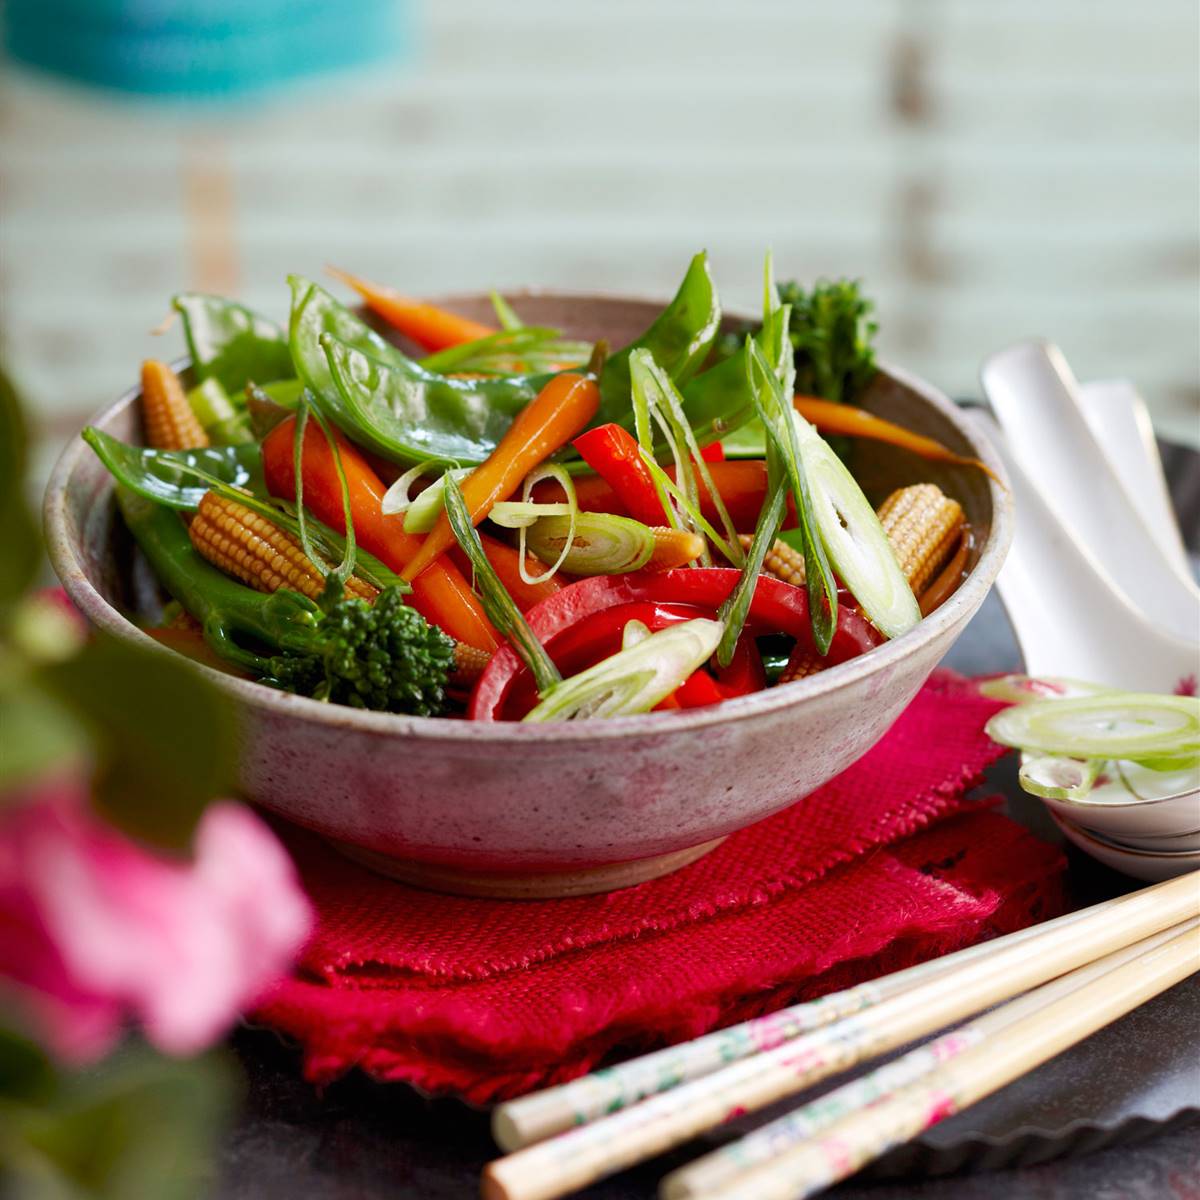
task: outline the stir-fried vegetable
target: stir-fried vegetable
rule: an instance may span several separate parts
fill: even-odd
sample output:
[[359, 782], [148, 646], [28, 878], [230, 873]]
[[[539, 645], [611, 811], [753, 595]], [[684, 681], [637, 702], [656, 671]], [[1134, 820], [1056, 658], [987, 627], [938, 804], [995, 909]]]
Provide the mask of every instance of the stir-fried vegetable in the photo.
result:
[[373, 606], [360, 599], [343, 600], [324, 611], [312, 600], [288, 589], [265, 593], [235, 581], [204, 559], [193, 546], [178, 514], [121, 487], [117, 497], [125, 520], [160, 581], [175, 599], [201, 623], [206, 641], [220, 657], [274, 685], [317, 698], [359, 707], [429, 716], [445, 710], [445, 685], [455, 662], [453, 641], [405, 604], [402, 589], [387, 587]]
[[413, 300], [388, 287], [377, 284], [329, 266], [327, 271], [357, 292], [370, 309], [399, 332], [427, 350], [438, 350], [488, 336], [496, 332], [492, 327], [427, 303]]
[[[383, 485], [359, 451], [339, 434], [335, 440], [348, 481], [355, 532], [361, 545], [394, 570], [400, 573], [419, 549], [419, 540], [405, 533], [399, 520], [382, 515]], [[499, 640], [478, 598], [455, 566], [444, 561], [433, 564], [413, 586], [412, 603], [421, 614], [459, 641], [486, 650], [494, 649]], [[330, 527], [345, 533], [341, 488], [333, 454], [319, 430], [309, 427], [304, 434], [302, 457], [305, 505]], [[269, 493], [287, 500], [296, 494], [296, 472], [293, 444], [296, 418], [292, 417], [272, 430], [262, 444], [263, 471]]]
[[695, 619], [656, 633], [647, 633], [596, 665], [556, 685], [522, 720], [530, 722], [624, 716], [648, 711], [681, 685], [714, 651], [723, 631], [720, 621]]
[[[507, 498], [533, 469], [568, 442], [587, 425], [599, 407], [600, 395], [594, 375], [564, 373], [551, 379], [528, 406], [518, 415], [488, 459], [462, 482], [462, 490], [473, 524], [478, 524], [497, 501]], [[448, 515], [443, 514], [402, 573], [404, 578], [414, 580], [454, 542]], [[447, 493], [456, 482], [447, 484]]]
[[[456, 661], [454, 697], [478, 674], [467, 712], [474, 719], [560, 720], [713, 704], [825, 670], [907, 630], [955, 590], [971, 560], [973, 543], [960, 504], [929, 484], [900, 490], [876, 514], [820, 432], [872, 437], [948, 464], [983, 466], [852, 405], [874, 374], [872, 306], [853, 282], [776, 287], [768, 256], [760, 326], [718, 338], [722, 310], [704, 253], [693, 258], [675, 296], [639, 337], [612, 353], [523, 320], [494, 293], [495, 321], [479, 321], [335, 270], [375, 315], [430, 354], [417, 361], [317, 284], [295, 276], [287, 331], [230, 300], [190, 293], [174, 299], [193, 361], [186, 375], [156, 361], [144, 365], [142, 408], [149, 447], [128, 446], [95, 429], [84, 434], [121, 486], [122, 506], [162, 581], [205, 626], [206, 646], [252, 677], [331, 700], [417, 714], [444, 710], [448, 644]], [[1047, 751], [1025, 770], [1034, 787], [1084, 787], [1096, 756]], [[1174, 747], [1141, 756], [1141, 762], [1175, 767], [1195, 751]]]

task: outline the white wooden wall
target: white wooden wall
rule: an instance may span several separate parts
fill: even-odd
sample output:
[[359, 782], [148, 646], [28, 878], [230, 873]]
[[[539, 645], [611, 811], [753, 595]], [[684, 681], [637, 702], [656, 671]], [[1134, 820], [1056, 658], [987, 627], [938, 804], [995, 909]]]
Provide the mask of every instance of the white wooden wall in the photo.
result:
[[728, 307], [755, 307], [762, 251], [771, 245], [780, 275], [859, 274], [878, 298], [884, 351], [957, 394], [973, 393], [982, 356], [1029, 334], [1057, 339], [1084, 378], [1126, 374], [1142, 386], [1162, 430], [1200, 442], [1200, 57], [1197, 0], [842, 0], [837, 5], [806, 0], [521, 0], [425, 0], [409, 59], [276, 95], [263, 107], [188, 113], [72, 89], [9, 70], [0, 86], [0, 333], [3, 355], [39, 411], [46, 454], [90, 412], [133, 380], [139, 358], [163, 347], [146, 336], [179, 286], [230, 287], [255, 306], [283, 315], [285, 274], [334, 262], [418, 292], [525, 283], [667, 294], [694, 249], [709, 247]]

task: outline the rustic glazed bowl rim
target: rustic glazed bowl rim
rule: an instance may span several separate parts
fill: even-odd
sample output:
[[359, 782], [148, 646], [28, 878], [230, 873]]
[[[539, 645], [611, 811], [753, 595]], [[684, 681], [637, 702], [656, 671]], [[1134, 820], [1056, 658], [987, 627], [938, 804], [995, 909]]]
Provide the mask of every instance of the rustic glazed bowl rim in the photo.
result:
[[[366, 711], [297, 696], [196, 663], [195, 668], [241, 702], [275, 714], [363, 732], [437, 739], [464, 746], [525, 743], [530, 745], [584, 743], [687, 732], [731, 724], [800, 705], [852, 685], [873, 674], [883, 673], [979, 607], [999, 572], [1012, 539], [1014, 519], [1011, 496], [1002, 463], [983, 434], [938, 390], [909, 372], [879, 360], [878, 370], [917, 395], [946, 419], [997, 477], [988, 481], [992, 506], [992, 523], [975, 567], [952, 596], [909, 632], [861, 656], [781, 688], [772, 688], [703, 708], [643, 714], [585, 723], [565, 722], [527, 725], [517, 722], [477, 722]], [[47, 485], [43, 509], [48, 556], [70, 597], [91, 622], [110, 633], [164, 653], [175, 653], [143, 632], [99, 593], [85, 572], [78, 548], [67, 534], [66, 485], [91, 448], [76, 433], [58, 458]], [[523, 294], [571, 300], [644, 300], [635, 296], [533, 289]], [[135, 385], [86, 423], [101, 426], [136, 401], [141, 389]], [[186, 356], [171, 365], [181, 372], [191, 365]]]

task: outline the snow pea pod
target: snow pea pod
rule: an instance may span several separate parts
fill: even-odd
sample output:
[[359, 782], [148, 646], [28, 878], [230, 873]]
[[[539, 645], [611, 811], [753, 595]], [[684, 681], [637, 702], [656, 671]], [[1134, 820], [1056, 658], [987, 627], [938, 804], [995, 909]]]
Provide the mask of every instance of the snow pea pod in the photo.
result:
[[[293, 276], [290, 342], [295, 369], [331, 420], [354, 440], [399, 463], [480, 463], [491, 453], [517, 413], [535, 397], [552, 374], [508, 375], [465, 379], [439, 374], [408, 358], [315, 283]], [[703, 252], [693, 259], [674, 299], [640, 338], [608, 358], [600, 379], [602, 402], [595, 424], [622, 418], [632, 421], [628, 359], [634, 349], [648, 348], [676, 382], [691, 378], [708, 353], [720, 322], [720, 307]], [[743, 380], [739, 403], [749, 408]]]
[[646, 331], [632, 343], [610, 356], [601, 377], [601, 407], [592, 427], [614, 422], [625, 424], [632, 421], [631, 401], [630, 356], [637, 349], [649, 349], [655, 360], [670, 376], [676, 387], [683, 387], [698, 371], [708, 356], [720, 327], [721, 307], [708, 265], [706, 252], [702, 251], [693, 258], [674, 298]]
[[[756, 445], [757, 453], [738, 453], [738, 457], [762, 457], [764, 453], [761, 429], [755, 420], [754, 400], [747, 382], [747, 352], [744, 343], [738, 351], [693, 379], [682, 390], [684, 411], [701, 447], [716, 440], [726, 439], [727, 454], [731, 433], [754, 423], [748, 430], [747, 444]], [[785, 339], [789, 310], [781, 307], [768, 317], [755, 340], [769, 361], [778, 361], [778, 344]]]
[[90, 425], [81, 434], [119, 484], [149, 500], [168, 507], [183, 510], [195, 510], [210, 484], [185, 468], [195, 468], [226, 483], [245, 489], [257, 495], [265, 495], [259, 444], [254, 442], [200, 449], [169, 451], [129, 445]]
[[198, 293], [183, 293], [174, 297], [172, 304], [183, 320], [185, 338], [197, 383], [211, 378], [218, 381], [231, 397], [239, 398], [248, 381], [265, 383], [294, 377], [295, 373], [287, 340], [283, 332], [277, 325], [242, 305], [220, 297]]
[[479, 379], [460, 379], [431, 372], [407, 357], [316, 284], [292, 276], [291, 346], [296, 369], [328, 417], [351, 438], [388, 458], [403, 463], [478, 463], [490, 454], [518, 411], [527, 405], [551, 376], [502, 376]]

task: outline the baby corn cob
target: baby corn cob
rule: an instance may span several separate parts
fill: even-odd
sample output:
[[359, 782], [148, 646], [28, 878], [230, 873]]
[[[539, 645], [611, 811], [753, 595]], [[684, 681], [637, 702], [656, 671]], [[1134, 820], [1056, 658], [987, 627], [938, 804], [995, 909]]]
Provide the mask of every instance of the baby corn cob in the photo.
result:
[[919, 595], [952, 554], [960, 538], [964, 515], [960, 503], [944, 495], [936, 485], [925, 483], [898, 489], [888, 497], [878, 511], [878, 516], [892, 546], [900, 566], [915, 593]]
[[[783, 541], [776, 539], [764, 560], [763, 567], [764, 573], [796, 586], [801, 586], [806, 582], [805, 561], [803, 555]], [[753, 540], [749, 535], [741, 535], [739, 540], [745, 550], [749, 550]]]
[[826, 664], [824, 659], [813, 649], [801, 643], [796, 646], [784, 670], [777, 681], [781, 684], [791, 682], [811, 676], [823, 669]]
[[491, 658], [490, 653], [457, 641], [455, 648], [455, 667], [451, 677], [452, 682], [461, 686], [471, 686], [476, 682]]
[[704, 552], [704, 539], [694, 532], [673, 529], [666, 526], [655, 526], [650, 528], [654, 536], [654, 548], [651, 556], [643, 569], [653, 571], [662, 571], [681, 567], [699, 557]]
[[141, 376], [142, 386], [141, 407], [147, 442], [153, 449], [180, 450], [207, 448], [210, 444], [210, 439], [192, 409], [178, 376], [168, 365], [156, 360], [147, 360], [142, 364]]
[[[926, 483], [898, 489], [887, 498], [877, 513], [900, 566], [915, 593], [919, 594], [946, 562], [958, 543], [963, 523], [963, 511], [958, 502], [945, 496], [935, 485]], [[777, 539], [763, 563], [765, 573], [798, 586], [804, 584], [806, 578], [803, 554]], [[740, 539], [747, 550], [753, 539], [743, 534]]]
[[[270, 592], [286, 587], [313, 599], [319, 598], [325, 586], [325, 580], [294, 537], [248, 507], [209, 491], [203, 498], [188, 530], [191, 541], [200, 554], [214, 565], [259, 591]], [[373, 602], [378, 594], [377, 589], [354, 575], [346, 583], [346, 596]]]

